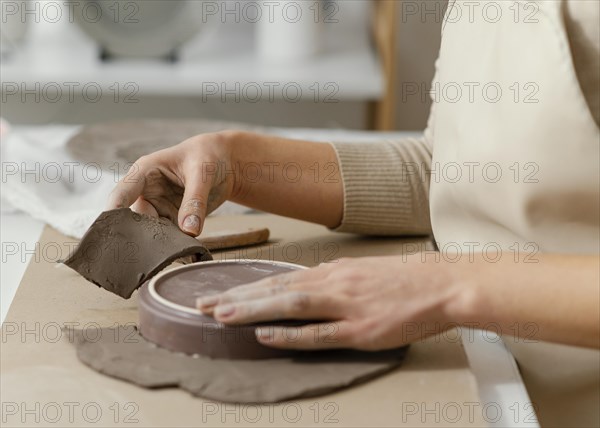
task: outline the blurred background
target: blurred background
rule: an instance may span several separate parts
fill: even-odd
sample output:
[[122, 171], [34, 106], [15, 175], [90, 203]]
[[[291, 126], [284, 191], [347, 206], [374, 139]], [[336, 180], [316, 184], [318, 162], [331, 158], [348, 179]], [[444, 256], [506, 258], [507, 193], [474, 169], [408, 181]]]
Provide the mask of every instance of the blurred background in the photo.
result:
[[143, 0], [14, 1], [0, 0], [2, 9], [1, 36], [2, 117], [13, 124], [86, 124], [115, 119], [144, 118], [205, 118], [274, 126], [393, 130], [419, 130], [424, 128], [429, 110], [428, 91], [439, 46], [441, 23], [447, 2], [443, 0], [406, 1], [374, 0], [221, 1]]

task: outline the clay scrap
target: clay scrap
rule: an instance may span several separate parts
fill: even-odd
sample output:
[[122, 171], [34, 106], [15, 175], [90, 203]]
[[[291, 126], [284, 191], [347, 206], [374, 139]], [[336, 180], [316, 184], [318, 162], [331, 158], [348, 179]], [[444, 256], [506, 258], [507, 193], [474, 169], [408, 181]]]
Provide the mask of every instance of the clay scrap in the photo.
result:
[[127, 299], [144, 283], [174, 261], [184, 257], [190, 257], [192, 262], [212, 260], [211, 253], [194, 238], [184, 233], [169, 220], [135, 213], [128, 208], [124, 208], [104, 212], [100, 215], [85, 234], [77, 248], [64, 263], [71, 268], [96, 285]]
[[178, 387], [188, 391], [193, 395], [207, 399], [235, 403], [270, 403], [299, 398], [318, 396], [376, 378], [400, 366], [408, 348], [400, 348], [387, 351], [369, 352], [346, 350], [302, 352], [291, 358], [280, 358], [264, 360], [243, 360], [213, 359], [203, 356], [190, 356], [172, 352], [148, 342], [139, 334], [134, 326], [122, 326], [117, 329], [104, 328], [89, 341], [83, 330], [74, 330], [71, 336], [76, 347], [78, 359], [100, 373], [148, 388]]

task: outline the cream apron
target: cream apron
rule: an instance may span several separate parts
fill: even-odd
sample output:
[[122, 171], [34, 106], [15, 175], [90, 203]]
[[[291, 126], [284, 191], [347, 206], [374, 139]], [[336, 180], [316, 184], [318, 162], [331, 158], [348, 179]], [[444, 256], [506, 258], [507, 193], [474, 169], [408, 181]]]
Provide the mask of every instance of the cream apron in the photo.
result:
[[[433, 126], [434, 144], [430, 191], [432, 227], [440, 249], [461, 247], [464, 251], [502, 248], [507, 258], [517, 250], [534, 258], [536, 252], [599, 254], [600, 134], [581, 91], [573, 65], [563, 19], [564, 2], [557, 0], [533, 2], [525, 1], [500, 0], [487, 2], [450, 2], [443, 29], [442, 45], [433, 92], [435, 115]], [[542, 426], [600, 426], [600, 352], [544, 343], [526, 344], [507, 337], [506, 341], [516, 357]], [[578, 287], [574, 282], [564, 287]]]

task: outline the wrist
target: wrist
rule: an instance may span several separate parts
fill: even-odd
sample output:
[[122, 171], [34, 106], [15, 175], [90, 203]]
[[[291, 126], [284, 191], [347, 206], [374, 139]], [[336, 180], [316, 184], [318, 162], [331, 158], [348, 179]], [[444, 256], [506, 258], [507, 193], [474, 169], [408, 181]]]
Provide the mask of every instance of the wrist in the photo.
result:
[[257, 184], [256, 176], [251, 175], [250, 180], [245, 179], [244, 171], [246, 171], [247, 165], [253, 164], [253, 167], [260, 165], [260, 160], [255, 157], [263, 152], [260, 148], [261, 140], [258, 135], [246, 131], [230, 130], [217, 132], [217, 143], [221, 151], [220, 158], [222, 160], [225, 174], [231, 181], [231, 185], [230, 200], [247, 206], [252, 200], [248, 198], [249, 192], [251, 186]]
[[215, 141], [220, 150], [224, 152], [226, 161], [233, 164], [238, 161], [236, 152], [235, 148], [236, 142], [238, 143], [245, 139], [246, 133], [242, 131], [232, 130], [227, 130], [223, 131], [220, 131], [214, 134], [215, 136]]
[[483, 322], [482, 312], [486, 312], [485, 298], [481, 284], [482, 273], [480, 273], [474, 263], [460, 262], [446, 266], [447, 274], [445, 275], [450, 292], [444, 306], [444, 313], [447, 321], [465, 327], [477, 325]]

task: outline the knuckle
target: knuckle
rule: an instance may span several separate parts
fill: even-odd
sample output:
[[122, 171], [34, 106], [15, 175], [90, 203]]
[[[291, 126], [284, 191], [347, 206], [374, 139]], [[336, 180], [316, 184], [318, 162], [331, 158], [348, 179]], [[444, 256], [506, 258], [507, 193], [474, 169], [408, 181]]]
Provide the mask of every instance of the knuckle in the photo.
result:
[[357, 324], [352, 327], [352, 336], [350, 340], [351, 346], [356, 349], [367, 351], [376, 351], [381, 349], [377, 334], [373, 325], [366, 321], [364, 321]]
[[182, 207], [182, 209], [188, 212], [198, 213], [203, 211], [207, 207], [207, 203], [204, 201], [198, 198], [192, 198], [185, 201]]
[[348, 347], [353, 347], [356, 335], [354, 333], [354, 328], [350, 327], [340, 329], [338, 324], [333, 323], [331, 329], [325, 331], [323, 335], [326, 340], [340, 344], [343, 344]]
[[344, 342], [348, 344], [348, 347], [355, 349], [364, 350], [370, 350], [369, 344], [369, 340], [366, 336], [363, 328], [359, 327], [353, 327], [346, 332], [346, 336]]
[[204, 156], [201, 154], [189, 155], [189, 154], [182, 159], [182, 162], [184, 174], [189, 175], [193, 175], [199, 171], [206, 171], [206, 166], [210, 166], [217, 163], [206, 156]]
[[122, 183], [137, 183], [143, 175], [144, 173], [144, 169], [136, 163], [135, 163], [131, 165], [131, 166], [127, 171], [125, 175], [121, 180]]
[[241, 303], [239, 302], [235, 303], [233, 302], [231, 303], [234, 308], [234, 312], [236, 320], [240, 320], [245, 321], [251, 320], [255, 315], [257, 311], [254, 305], [250, 303]]
[[297, 274], [294, 272], [290, 272], [292, 273], [287, 273], [279, 275], [275, 277], [273, 277], [277, 284], [278, 284], [286, 288], [291, 284], [297, 279]]
[[290, 295], [289, 305], [289, 309], [290, 313], [300, 313], [306, 311], [310, 306], [311, 302], [311, 298], [307, 293], [299, 292], [295, 292]]
[[270, 294], [278, 294], [289, 290], [289, 287], [293, 281], [293, 277], [288, 274], [279, 274], [277, 275], [271, 276], [261, 281], [261, 285], [268, 287]]
[[140, 157], [139, 157], [134, 163], [130, 169], [134, 171], [139, 170], [146, 166], [150, 165], [151, 161], [150, 160], [150, 156], [148, 155], [144, 155]]
[[272, 287], [270, 287], [268, 291], [270, 295], [274, 295], [281, 294], [289, 290], [289, 285], [285, 283], [278, 282], [274, 282]]
[[144, 169], [145, 170], [140, 170], [139, 173], [146, 177], [146, 179], [150, 182], [157, 182], [163, 178], [163, 174], [159, 168], [155, 166], [149, 166]]
[[355, 266], [350, 265], [346, 265], [341, 269], [337, 272], [338, 279], [349, 282], [354, 282], [362, 278], [364, 274], [362, 270]]
[[255, 312], [254, 305], [246, 303], [234, 303], [233, 305], [235, 308], [235, 312], [238, 318], [247, 319], [253, 316]]
[[182, 149], [182, 151], [186, 152], [188, 148], [193, 148], [195, 144], [202, 141], [202, 138], [203, 134], [199, 134], [188, 138], [182, 141], [173, 148], [176, 149]]
[[225, 293], [222, 294], [222, 295], [218, 297], [218, 299], [216, 305], [220, 305], [232, 303], [239, 301], [233, 295]]
[[286, 274], [277, 274], [279, 275], [274, 275], [267, 278], [267, 282], [272, 285], [276, 285], [280, 284], [281, 285], [285, 285], [286, 283], [286, 279], [285, 281]]

